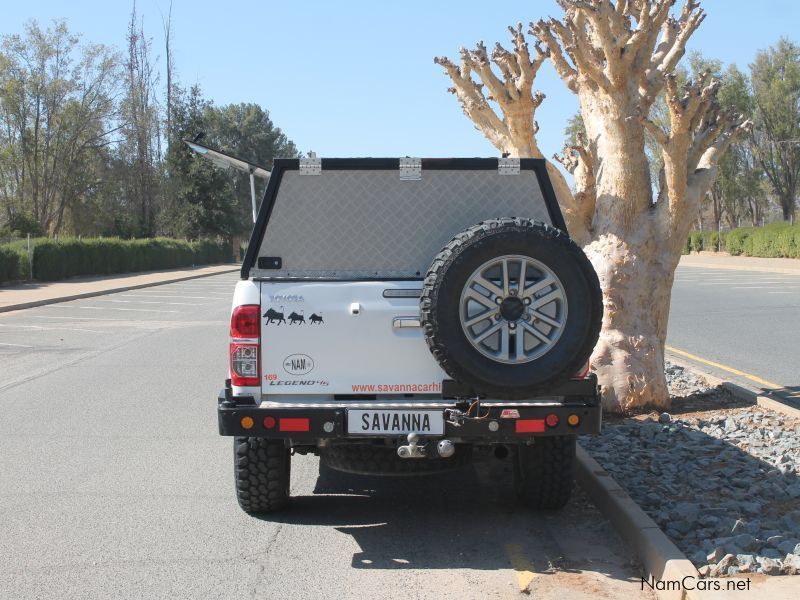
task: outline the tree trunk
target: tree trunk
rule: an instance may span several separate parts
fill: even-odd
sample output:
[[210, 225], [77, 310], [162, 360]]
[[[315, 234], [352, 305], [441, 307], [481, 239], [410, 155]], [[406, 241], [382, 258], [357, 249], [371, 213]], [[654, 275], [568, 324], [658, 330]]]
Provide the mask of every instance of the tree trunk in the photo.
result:
[[581, 94], [581, 108], [588, 137], [598, 164], [603, 165], [596, 173], [597, 208], [592, 223], [591, 241], [583, 248], [598, 273], [604, 297], [604, 317], [600, 338], [592, 357], [592, 364], [602, 383], [603, 405], [610, 410], [627, 412], [639, 406], [667, 407], [669, 402], [664, 372], [664, 342], [668, 318], [673, 272], [678, 259], [667, 245], [659, 228], [656, 213], [651, 209], [652, 195], [649, 164], [644, 151], [644, 129], [631, 126], [626, 116], [633, 108], [618, 114], [619, 99], [612, 101], [596, 90], [589, 94]]
[[626, 239], [634, 219], [651, 205], [652, 195], [649, 164], [645, 151], [644, 128], [631, 126], [628, 116], [637, 108], [633, 106], [618, 110], [622, 100], [609, 97], [604, 92], [588, 88], [580, 97], [581, 112], [595, 164], [599, 166], [596, 173], [596, 197], [595, 212], [592, 228], [595, 239], [607, 233], [617, 235], [622, 239]]
[[673, 273], [679, 258], [674, 249], [665, 247], [653, 234], [654, 226], [646, 216], [637, 231], [629, 234], [625, 240], [618, 236], [607, 234], [589, 244], [584, 250], [598, 273], [604, 297], [604, 316], [600, 338], [592, 357], [592, 364], [602, 384], [603, 407], [615, 412], [628, 412], [636, 407], [645, 406], [668, 407], [669, 400], [664, 373], [664, 343], [668, 321]]
[[790, 197], [782, 198], [781, 201], [782, 215], [784, 220], [787, 221], [793, 220], [792, 219], [794, 211], [794, 203], [795, 201], [793, 195]]

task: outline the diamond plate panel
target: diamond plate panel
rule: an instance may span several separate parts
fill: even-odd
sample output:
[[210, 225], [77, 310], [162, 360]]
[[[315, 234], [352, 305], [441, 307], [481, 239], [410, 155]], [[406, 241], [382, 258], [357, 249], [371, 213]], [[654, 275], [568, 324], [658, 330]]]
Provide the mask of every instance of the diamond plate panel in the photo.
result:
[[465, 228], [487, 219], [499, 217], [526, 217], [550, 223], [545, 203], [534, 172], [526, 170], [514, 177], [502, 176], [495, 171], [424, 170], [421, 181], [400, 181], [397, 170], [324, 170], [320, 176], [302, 178], [296, 170], [284, 173], [276, 202], [258, 256], [281, 256], [283, 261], [281, 270], [254, 270], [254, 276], [273, 277], [413, 277], [424, 274], [433, 258], [450, 239]]

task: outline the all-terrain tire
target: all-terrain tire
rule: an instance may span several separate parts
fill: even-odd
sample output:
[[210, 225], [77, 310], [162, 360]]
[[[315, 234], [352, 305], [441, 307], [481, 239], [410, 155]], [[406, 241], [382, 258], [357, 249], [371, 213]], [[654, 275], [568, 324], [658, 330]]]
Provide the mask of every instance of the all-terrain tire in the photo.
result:
[[369, 475], [414, 475], [436, 473], [464, 466], [470, 463], [472, 455], [472, 447], [468, 445], [457, 445], [455, 454], [448, 458], [400, 458], [395, 448], [378, 446], [366, 444], [341, 444], [326, 448], [321, 455], [322, 460], [329, 468], [349, 473]]
[[516, 495], [523, 504], [536, 510], [555, 510], [563, 508], [569, 500], [574, 487], [576, 444], [576, 436], [555, 436], [553, 437], [538, 437], [532, 445], [519, 444], [514, 457], [514, 484]]
[[290, 451], [281, 440], [273, 440], [251, 437], [234, 437], [234, 468], [236, 495], [240, 506], [246, 513], [257, 514], [273, 512], [283, 509], [289, 502], [290, 471], [291, 461]]
[[[453, 238], [434, 259], [425, 277], [420, 302], [421, 321], [425, 338], [430, 350], [442, 368], [455, 380], [470, 387], [478, 394], [494, 398], [523, 399], [547, 393], [548, 389], [565, 382], [581, 370], [589, 358], [599, 336], [603, 312], [602, 294], [597, 275], [587, 257], [565, 232], [543, 223], [524, 218], [499, 218], [482, 222], [465, 230]], [[460, 312], [461, 293], [473, 272], [488, 261], [509, 255], [530, 257], [547, 267], [562, 284], [568, 309], [562, 331], [552, 347], [540, 356], [527, 362], [509, 364], [491, 359], [480, 352], [467, 337], [462, 326]]]

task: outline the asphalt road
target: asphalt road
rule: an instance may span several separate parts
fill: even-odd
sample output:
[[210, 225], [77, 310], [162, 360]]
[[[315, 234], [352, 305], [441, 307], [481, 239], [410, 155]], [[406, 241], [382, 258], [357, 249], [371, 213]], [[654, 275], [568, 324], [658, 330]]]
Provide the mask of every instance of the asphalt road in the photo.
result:
[[[725, 365], [787, 388], [790, 395], [800, 391], [800, 274], [780, 274], [764, 272], [679, 266], [676, 274], [671, 307], [667, 344], [715, 362]], [[757, 382], [722, 371], [720, 375], [738, 380], [752, 387], [767, 387]]]
[[235, 274], [220, 276], [0, 314], [0, 598], [517, 598], [521, 589], [537, 598], [644, 598], [631, 556], [600, 514], [579, 491], [564, 512], [540, 515], [519, 509], [512, 497], [509, 464], [494, 461], [445, 476], [401, 479], [353, 477], [322, 470], [314, 457], [293, 457], [293, 509], [270, 521], [249, 517], [238, 508], [233, 494], [232, 439], [217, 436], [216, 393], [226, 374], [228, 311]]

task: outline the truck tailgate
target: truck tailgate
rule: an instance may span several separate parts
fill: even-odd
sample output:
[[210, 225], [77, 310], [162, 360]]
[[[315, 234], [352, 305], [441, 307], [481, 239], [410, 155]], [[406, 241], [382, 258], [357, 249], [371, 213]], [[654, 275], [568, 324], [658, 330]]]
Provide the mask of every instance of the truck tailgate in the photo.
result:
[[447, 377], [429, 351], [418, 326], [420, 281], [302, 282], [269, 282], [261, 281], [261, 301], [262, 391], [266, 394], [361, 394], [374, 395], [397, 394], [440, 394], [442, 380]]

